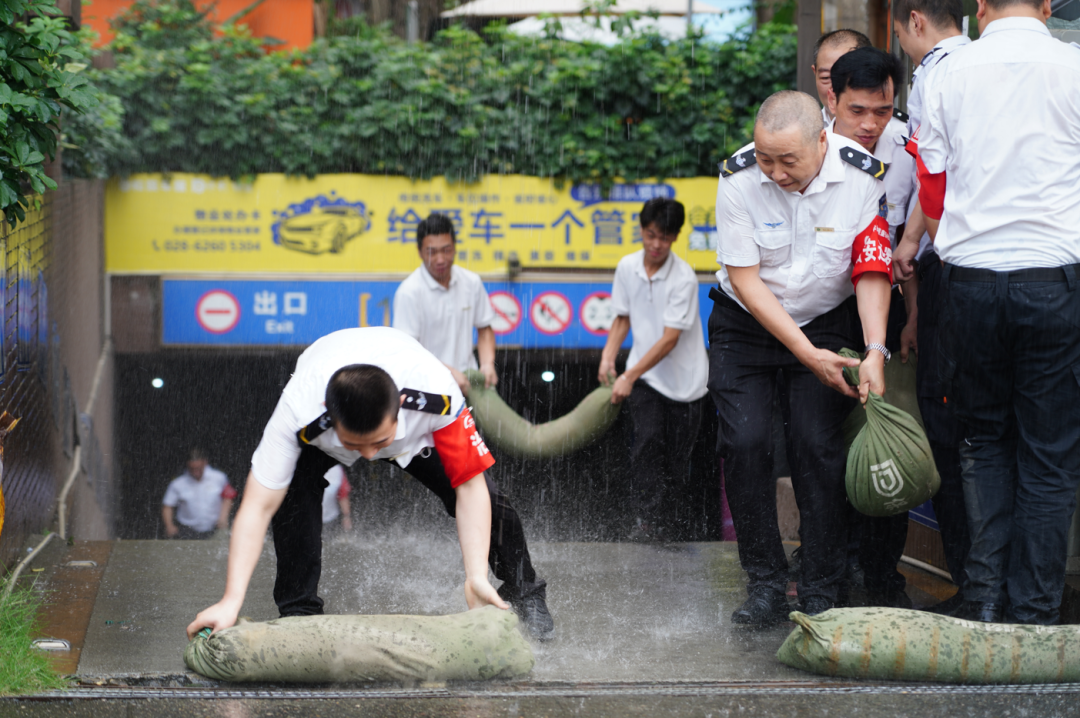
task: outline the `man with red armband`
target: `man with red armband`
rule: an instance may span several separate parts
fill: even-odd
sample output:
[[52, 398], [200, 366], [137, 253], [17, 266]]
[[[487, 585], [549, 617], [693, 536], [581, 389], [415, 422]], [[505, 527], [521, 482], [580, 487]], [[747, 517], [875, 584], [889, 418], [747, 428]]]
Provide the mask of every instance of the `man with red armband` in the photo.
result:
[[[881, 180], [887, 168], [858, 144], [826, 131], [815, 100], [802, 92], [784, 91], [774, 94], [761, 105], [755, 124], [754, 141], [722, 164], [717, 199], [719, 287], [711, 292], [709, 389], [719, 412], [719, 449], [724, 460], [728, 497], [736, 530], [741, 565], [748, 575], [748, 599], [732, 616], [732, 622], [762, 627], [785, 620], [788, 608], [785, 596], [789, 570], [778, 528], [772, 458], [775, 395], [783, 412], [792, 482], [801, 517], [801, 574], [798, 584], [800, 609], [813, 616], [837, 605], [846, 567], [846, 457], [841, 425], [860, 397], [865, 402], [869, 392], [884, 394], [884, 366], [890, 355], [884, 345], [891, 284], [891, 259], [886, 201]], [[842, 376], [843, 367], [860, 365], [860, 387], [849, 387]], [[838, 356], [839, 348], [866, 346], [863, 363]]]
[[943, 314], [940, 337], [945, 391], [963, 431], [959, 446], [971, 544], [967, 559], [964, 616], [977, 621], [1056, 625], [1064, 587], [1069, 532], [1080, 468], [1080, 277], [1080, 49], [1055, 40], [1045, 26], [1051, 0], [978, 0], [979, 39], [934, 68], [927, 80], [922, 123], [918, 131], [919, 198], [935, 248], [942, 261]]
[[[549, 639], [555, 629], [546, 605], [546, 583], [535, 576], [518, 513], [484, 473], [494, 462], [448, 368], [412, 338], [394, 329], [380, 327], [340, 330], [318, 340], [301, 355], [252, 459], [252, 466], [232, 533], [224, 599], [200, 613], [188, 628], [189, 638], [205, 626], [217, 630], [234, 625], [258, 558], [267, 527], [272, 525], [277, 562], [274, 598], [282, 617], [322, 614], [323, 602], [317, 593], [321, 570], [323, 476], [335, 464], [351, 465], [360, 458], [394, 461], [436, 494], [456, 521], [466, 576], [464, 591], [469, 609], [491, 604], [505, 609], [513, 605], [534, 637]], [[488, 563], [503, 584], [497, 592], [488, 581]]]

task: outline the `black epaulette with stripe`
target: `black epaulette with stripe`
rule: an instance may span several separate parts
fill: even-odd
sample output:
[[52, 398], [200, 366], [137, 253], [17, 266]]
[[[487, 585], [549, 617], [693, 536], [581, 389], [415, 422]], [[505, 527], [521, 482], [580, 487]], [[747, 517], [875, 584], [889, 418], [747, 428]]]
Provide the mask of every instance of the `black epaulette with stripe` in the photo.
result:
[[725, 160], [719, 164], [720, 173], [722, 177], [726, 178], [740, 171], [756, 164], [756, 156], [752, 148]]
[[907, 123], [909, 118], [908, 114], [904, 112], [897, 108], [894, 108], [893, 117], [901, 121], [902, 122]]
[[451, 408], [451, 400], [449, 395], [441, 395], [403, 387], [401, 394], [405, 398], [401, 408], [438, 415], [449, 415]]
[[325, 412], [312, 422], [297, 432], [297, 438], [301, 444], [309, 444], [324, 432], [332, 427], [332, 421], [328, 412]]
[[879, 180], [883, 179], [888, 169], [887, 165], [871, 155], [850, 147], [840, 147], [840, 157], [846, 162], [864, 171]]

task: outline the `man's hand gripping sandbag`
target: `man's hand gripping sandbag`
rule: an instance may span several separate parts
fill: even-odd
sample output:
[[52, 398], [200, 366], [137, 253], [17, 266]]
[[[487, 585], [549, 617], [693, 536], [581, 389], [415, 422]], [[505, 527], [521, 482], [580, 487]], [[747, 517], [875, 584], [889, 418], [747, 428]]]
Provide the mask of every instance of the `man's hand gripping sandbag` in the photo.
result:
[[200, 633], [188, 645], [184, 653], [185, 664], [192, 670], [207, 677], [230, 682], [334, 682], [484, 680], [529, 674], [535, 662], [531, 649], [519, 630], [516, 614], [490, 606], [464, 613], [442, 616], [374, 615], [326, 615], [283, 618], [266, 622], [242, 622], [206, 637]]
[[[871, 391], [864, 409], [856, 408], [850, 421], [858, 420], [858, 412], [864, 412], [865, 424], [851, 440], [847, 461], [846, 487], [849, 500], [858, 511], [869, 516], [891, 516], [900, 514], [920, 505], [935, 495], [940, 486], [940, 480], [926, 434], [914, 417]], [[850, 385], [858, 386], [858, 371], [857, 367], [843, 370]], [[840, 356], [859, 359], [858, 353], [849, 349], [841, 349]]]

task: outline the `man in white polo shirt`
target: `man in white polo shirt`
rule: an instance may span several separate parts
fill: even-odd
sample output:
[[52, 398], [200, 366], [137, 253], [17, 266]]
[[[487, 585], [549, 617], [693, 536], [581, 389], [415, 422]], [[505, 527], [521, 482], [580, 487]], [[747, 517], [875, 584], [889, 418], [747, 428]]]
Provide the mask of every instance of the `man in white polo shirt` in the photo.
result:
[[[359, 458], [392, 460], [437, 495], [456, 522], [466, 572], [465, 597], [470, 609], [490, 604], [506, 608], [503, 596], [516, 610], [536, 638], [549, 638], [555, 629], [545, 603], [546, 585], [535, 576], [516, 511], [483, 472], [495, 463], [478, 432], [460, 391], [446, 367], [414, 340], [395, 329], [380, 327], [340, 330], [318, 340], [302, 354], [256, 449], [241, 506], [234, 522], [225, 595], [220, 602], [200, 613], [188, 628], [189, 637], [206, 625], [216, 630], [234, 624], [259, 555], [267, 527], [272, 524], [277, 562], [274, 598], [282, 616], [322, 614], [323, 601], [317, 593], [321, 570], [322, 506], [327, 470], [336, 463], [351, 465]], [[503, 584], [497, 593], [488, 581], [488, 563]]]
[[[698, 282], [694, 270], [670, 250], [685, 221], [684, 205], [669, 198], [654, 198], [645, 203], [640, 213], [643, 249], [622, 258], [616, 268], [612, 291], [613, 321], [600, 362], [599, 379], [605, 386], [612, 385], [612, 404], [629, 399], [635, 435], [630, 459], [635, 471], [628, 479], [632, 510], [636, 518], [629, 537], [640, 540], [660, 539], [674, 527], [663, 527], [666, 504], [687, 498], [671, 495], [674, 488], [685, 484], [689, 469], [689, 458], [700, 424], [708, 373], [708, 364], [699, 313]], [[632, 328], [633, 342], [624, 373], [616, 373], [615, 360], [621, 345]]]
[[979, 39], [935, 67], [928, 78], [918, 142], [920, 201], [935, 248], [944, 263], [941, 344], [946, 395], [963, 430], [960, 448], [971, 545], [967, 560], [966, 615], [974, 620], [1050, 625], [1057, 623], [1064, 584], [1069, 530], [1080, 472], [1080, 281], [1080, 48], [1054, 40], [1046, 28], [1050, 0], [978, 0]]
[[[495, 354], [495, 337], [491, 325], [495, 315], [480, 276], [469, 270], [455, 265], [456, 239], [453, 223], [445, 214], [433, 213], [417, 227], [417, 247], [423, 263], [401, 283], [394, 295], [392, 326], [412, 337], [449, 367], [462, 392], [468, 395], [469, 385], [463, 371], [480, 368], [488, 388], [497, 384], [498, 379], [494, 364]], [[477, 331], [477, 349], [480, 359], [479, 366], [473, 352], [473, 328]]]
[[[717, 199], [719, 287], [710, 293], [715, 303], [709, 320], [710, 368], [708, 387], [717, 407], [720, 424], [718, 446], [725, 463], [726, 490], [736, 531], [741, 565], [748, 575], [748, 599], [732, 616], [732, 622], [763, 627], [786, 619], [788, 566], [777, 523], [772, 455], [773, 407], [777, 395], [783, 413], [793, 488], [800, 513], [801, 567], [798, 589], [801, 611], [813, 615], [835, 606], [846, 570], [846, 459], [841, 425], [860, 397], [884, 393], [885, 340], [891, 281], [887, 207], [880, 179], [886, 168], [858, 144], [826, 131], [815, 100], [802, 92], [784, 91], [770, 96], [758, 110], [753, 143], [722, 163]], [[841, 374], [844, 366], [860, 366], [858, 390], [849, 387]], [[866, 346], [865, 360], [843, 359], [835, 352], [844, 347], [858, 349]]]
[[224, 473], [210, 466], [205, 453], [200, 449], [193, 449], [187, 463], [185, 473], [171, 481], [163, 498], [162, 516], [167, 538], [192, 539], [210, 538], [216, 529], [227, 529], [233, 500], [237, 494]]

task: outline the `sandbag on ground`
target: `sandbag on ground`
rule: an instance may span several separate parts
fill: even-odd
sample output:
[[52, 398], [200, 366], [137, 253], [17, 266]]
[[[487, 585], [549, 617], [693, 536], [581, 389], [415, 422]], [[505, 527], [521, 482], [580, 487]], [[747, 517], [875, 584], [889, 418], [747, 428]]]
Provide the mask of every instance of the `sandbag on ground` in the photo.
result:
[[912, 610], [885, 608], [849, 608], [830, 610], [813, 617], [797, 612], [789, 615], [798, 624], [778, 651], [777, 658], [787, 665], [818, 674], [846, 677], [977, 684], [1028, 684], [1074, 682], [1080, 680], [1080, 626], [1070, 625], [1054, 627], [980, 623]]
[[518, 619], [515, 613], [488, 606], [481, 609], [447, 616], [367, 615], [329, 615], [282, 618], [266, 622], [243, 622], [205, 638], [199, 635], [189, 643], [184, 653], [185, 664], [192, 670], [209, 678], [234, 682], [331, 682], [484, 680], [520, 676], [530, 672], [535, 661], [531, 649], [517, 627]]
[[470, 381], [469, 403], [473, 416], [483, 432], [485, 442], [512, 455], [529, 458], [545, 458], [569, 454], [590, 444], [605, 433], [618, 416], [621, 406], [611, 404], [611, 388], [600, 386], [584, 398], [571, 412], [560, 418], [538, 425], [530, 423], [516, 413], [505, 403], [494, 389], [485, 389], [483, 373], [471, 369], [467, 374]]

